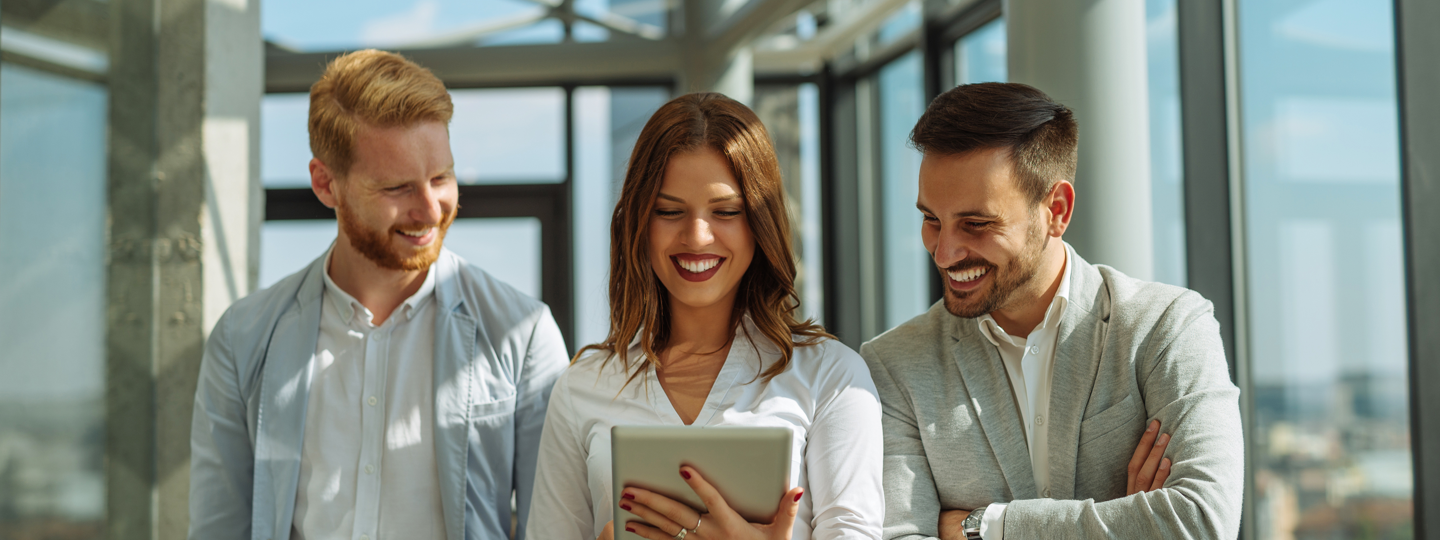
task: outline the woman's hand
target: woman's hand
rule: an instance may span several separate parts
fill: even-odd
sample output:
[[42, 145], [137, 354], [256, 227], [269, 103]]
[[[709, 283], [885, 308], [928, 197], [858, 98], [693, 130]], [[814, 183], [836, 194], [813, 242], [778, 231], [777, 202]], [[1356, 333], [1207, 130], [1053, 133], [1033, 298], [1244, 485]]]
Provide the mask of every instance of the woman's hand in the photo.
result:
[[703, 516], [687, 505], [643, 489], [628, 486], [623, 490], [621, 507], [645, 520], [648, 524], [630, 520], [625, 525], [626, 530], [650, 540], [671, 540], [678, 537], [682, 528], [686, 530], [686, 540], [718, 540], [743, 539], [788, 540], [791, 536], [803, 490], [797, 487], [784, 494], [775, 513], [768, 524], [750, 523], [731, 509], [715, 489], [694, 469], [687, 466], [680, 469], [680, 474], [709, 509]]
[[597, 540], [614, 540], [613, 520], [609, 522], [607, 522], [601, 533], [597, 538]]

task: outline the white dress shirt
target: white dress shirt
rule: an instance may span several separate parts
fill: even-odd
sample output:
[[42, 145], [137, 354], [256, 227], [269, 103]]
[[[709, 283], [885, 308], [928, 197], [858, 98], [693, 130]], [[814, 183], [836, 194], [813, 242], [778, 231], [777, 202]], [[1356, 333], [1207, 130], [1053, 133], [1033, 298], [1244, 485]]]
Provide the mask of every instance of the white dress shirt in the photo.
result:
[[[814, 346], [796, 347], [789, 367], [768, 381], [755, 377], [779, 357], [779, 352], [747, 318], [735, 339], [694, 426], [783, 426], [794, 431], [790, 485], [804, 488], [792, 539], [879, 539], [883, 522], [883, 442], [880, 407], [871, 375], [861, 356], [833, 339]], [[629, 373], [623, 371], [617, 358], [604, 363], [605, 351], [590, 351], [573, 363], [554, 387], [542, 438], [529, 531], [532, 536], [549, 540], [593, 540], [612, 519], [610, 428], [615, 425], [684, 425], [651, 369], [625, 386]], [[644, 353], [634, 344], [630, 349], [632, 363]]]
[[[992, 316], [987, 314], [977, 319], [982, 333], [992, 345], [996, 346], [1002, 359], [1024, 423], [1037, 493], [1044, 498], [1050, 498], [1050, 477], [1048, 431], [1045, 415], [1048, 411], [1051, 394], [1051, 378], [1060, 323], [1068, 303], [1070, 284], [1069, 252], [1067, 247], [1065, 264], [1057, 291], [1040, 324], [1025, 337], [1012, 336], [1002, 329]], [[987, 507], [981, 523], [981, 536], [986, 540], [1003, 540], [1003, 519], [1007, 503], [993, 503]]]
[[305, 423], [303, 445], [291, 540], [333, 540], [444, 539], [445, 533], [433, 436], [433, 359], [435, 339], [435, 273], [431, 267], [420, 289], [378, 326], [372, 324], [374, 314], [334, 283], [329, 275], [330, 261], [327, 254], [320, 330]]

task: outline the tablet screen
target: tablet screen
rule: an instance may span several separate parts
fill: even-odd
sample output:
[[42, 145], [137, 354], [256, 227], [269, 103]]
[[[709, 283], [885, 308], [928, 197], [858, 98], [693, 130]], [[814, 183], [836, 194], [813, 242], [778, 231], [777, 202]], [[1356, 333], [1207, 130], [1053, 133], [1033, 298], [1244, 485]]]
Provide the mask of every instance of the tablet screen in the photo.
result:
[[688, 505], [702, 513], [708, 511], [703, 503], [679, 474], [681, 465], [693, 467], [724, 497], [730, 507], [750, 522], [769, 523], [782, 497], [789, 490], [792, 430], [779, 427], [613, 426], [611, 432], [615, 539], [633, 540], [642, 538], [624, 530], [624, 524], [630, 520], [644, 521], [618, 506], [623, 488], [631, 486], [647, 489]]

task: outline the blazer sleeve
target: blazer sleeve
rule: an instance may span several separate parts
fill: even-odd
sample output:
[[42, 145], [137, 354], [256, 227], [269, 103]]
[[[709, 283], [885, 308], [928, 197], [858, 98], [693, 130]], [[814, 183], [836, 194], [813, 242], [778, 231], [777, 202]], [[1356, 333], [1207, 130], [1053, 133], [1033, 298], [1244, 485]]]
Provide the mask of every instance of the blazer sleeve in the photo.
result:
[[517, 518], [515, 538], [519, 540], [526, 538], [528, 519], [531, 509], [542, 437], [553, 386], [568, 364], [568, 357], [564, 340], [548, 308], [538, 317], [526, 350], [525, 359], [518, 378], [515, 426], [514, 484], [516, 488]]
[[217, 324], [205, 346], [200, 371], [192, 419], [190, 489], [189, 507], [190, 519], [188, 538], [195, 540], [250, 539], [251, 533], [253, 478], [253, 448], [249, 429], [246, 405], [241, 393], [235, 357], [229, 345], [227, 321], [231, 318], [228, 313]]
[[939, 496], [922, 441], [920, 431], [909, 395], [897, 385], [886, 364], [872, 344], [867, 343], [861, 346], [860, 352], [870, 369], [880, 399], [883, 442], [883, 477], [885, 514], [882, 538], [889, 540], [901, 539], [914, 540], [938, 537]]
[[1238, 404], [1239, 390], [1231, 383], [1216, 320], [1209, 302], [1189, 291], [1172, 303], [1155, 328], [1156, 334], [1172, 336], [1168, 343], [1159, 339], [1158, 354], [1137, 361], [1139, 383], [1149, 417], [1158, 419], [1173, 438], [1165, 452], [1174, 465], [1163, 488], [1103, 502], [1041, 499], [1011, 501], [1003, 521], [1007, 540], [1050, 538], [1234, 538], [1238, 535], [1243, 493], [1243, 435]]

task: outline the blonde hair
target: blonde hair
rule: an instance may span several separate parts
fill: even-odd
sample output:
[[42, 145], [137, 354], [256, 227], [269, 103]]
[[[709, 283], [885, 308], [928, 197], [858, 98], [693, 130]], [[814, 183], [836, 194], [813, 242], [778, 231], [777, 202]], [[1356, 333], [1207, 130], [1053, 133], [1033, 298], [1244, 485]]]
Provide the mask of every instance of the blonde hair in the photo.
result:
[[448, 125], [453, 113], [453, 105], [444, 84], [431, 72], [397, 54], [373, 49], [368, 49], [342, 55], [329, 63], [320, 79], [311, 87], [308, 126], [312, 154], [338, 175], [345, 175], [352, 164], [355, 135], [362, 124], [381, 127], [407, 126], [426, 121], [437, 121]]

